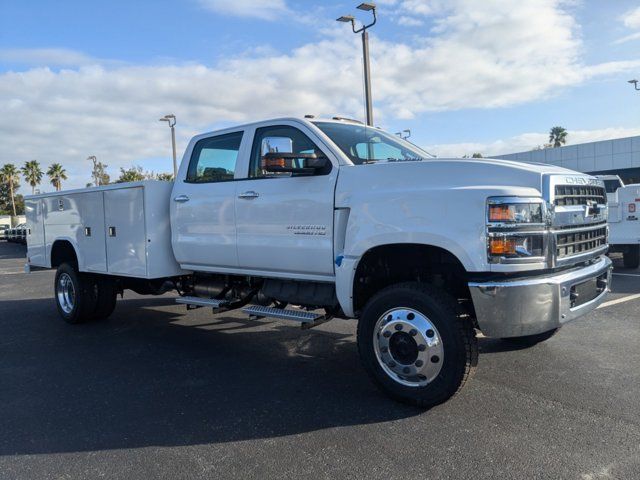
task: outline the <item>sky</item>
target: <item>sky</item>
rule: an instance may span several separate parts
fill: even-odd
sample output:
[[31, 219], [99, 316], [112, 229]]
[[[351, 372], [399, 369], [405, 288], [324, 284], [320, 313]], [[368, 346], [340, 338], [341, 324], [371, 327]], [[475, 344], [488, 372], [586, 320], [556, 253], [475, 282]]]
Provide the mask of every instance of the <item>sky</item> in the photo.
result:
[[[157, 119], [168, 113], [176, 114], [179, 156], [192, 135], [230, 125], [288, 115], [345, 116], [364, 119], [361, 38], [335, 19], [345, 13], [367, 23], [371, 14], [354, 9], [360, 1], [254, 0], [138, 0], [82, 1], [0, 0], [0, 165], [36, 159], [45, 167], [54, 162], [62, 163], [70, 176], [64, 187], [81, 187], [91, 180], [89, 154], [106, 163], [113, 179], [120, 168], [135, 165], [157, 172], [171, 172], [169, 128]], [[370, 42], [375, 125], [394, 132], [410, 128], [412, 141], [440, 157], [469, 155], [477, 151], [486, 156], [529, 150], [545, 143], [551, 126], [560, 125], [569, 131], [568, 144], [640, 134], [640, 95], [627, 80], [640, 77], [640, 1], [620, 0], [378, 0], [378, 23], [370, 29]], [[53, 189], [43, 183], [41, 191]]]

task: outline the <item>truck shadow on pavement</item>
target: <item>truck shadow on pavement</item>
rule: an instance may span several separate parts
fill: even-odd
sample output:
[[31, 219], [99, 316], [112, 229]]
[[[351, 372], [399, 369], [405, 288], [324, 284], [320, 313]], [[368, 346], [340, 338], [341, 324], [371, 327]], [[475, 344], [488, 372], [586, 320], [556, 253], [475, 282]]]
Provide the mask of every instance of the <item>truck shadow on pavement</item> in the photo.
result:
[[390, 421], [419, 414], [419, 410], [390, 401], [376, 390], [359, 364], [352, 329], [348, 325], [340, 326], [342, 333], [314, 330], [301, 332], [297, 327], [263, 321], [247, 321], [227, 316], [213, 317], [206, 308], [187, 315], [175, 306], [172, 298], [120, 300], [110, 321], [73, 326], [65, 324], [57, 316], [53, 299], [3, 300], [4, 313], [0, 343], [0, 455], [70, 452], [157, 446], [173, 446], [217, 443], [289, 435], [339, 426]]

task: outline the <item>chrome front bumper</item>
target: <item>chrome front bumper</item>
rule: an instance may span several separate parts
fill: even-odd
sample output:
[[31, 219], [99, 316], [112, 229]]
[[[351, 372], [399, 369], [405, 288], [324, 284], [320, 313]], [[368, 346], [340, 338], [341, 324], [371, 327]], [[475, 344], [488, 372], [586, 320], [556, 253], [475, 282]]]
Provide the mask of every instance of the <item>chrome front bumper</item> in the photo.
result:
[[[537, 334], [559, 327], [564, 324], [594, 310], [603, 300], [610, 288], [611, 282], [611, 260], [603, 255], [598, 261], [584, 268], [552, 275], [500, 282], [470, 282], [469, 285], [479, 327], [484, 335], [502, 338]], [[602, 285], [606, 279], [606, 287], [592, 299], [577, 306], [571, 307], [573, 287], [594, 279]]]

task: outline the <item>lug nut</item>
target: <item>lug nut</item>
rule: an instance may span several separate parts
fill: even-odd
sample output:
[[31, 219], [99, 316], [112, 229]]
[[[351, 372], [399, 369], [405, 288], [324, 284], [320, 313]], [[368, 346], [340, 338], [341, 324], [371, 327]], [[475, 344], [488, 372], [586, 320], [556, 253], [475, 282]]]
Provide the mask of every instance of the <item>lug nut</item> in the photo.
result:
[[437, 363], [441, 360], [440, 359], [437, 355], [433, 355], [430, 360], [431, 360], [432, 363]]
[[391, 336], [391, 332], [388, 331], [384, 331], [383, 334], [384, 337], [387, 338]]
[[411, 336], [415, 336], [417, 334], [417, 330], [413, 329], [411, 329], [409, 333]]
[[418, 350], [422, 352], [426, 350], [426, 345], [422, 344], [421, 344], [419, 345], [418, 346]]
[[415, 314], [414, 313], [410, 313], [407, 315], [407, 319], [409, 320], [413, 320], [415, 318]]
[[422, 367], [423, 363], [423, 361], [421, 360], [416, 360], [415, 362], [415, 366], [418, 367]]
[[408, 367], [404, 367], [403, 369], [403, 373], [407, 374], [410, 373], [410, 368]]
[[397, 331], [401, 331], [403, 328], [402, 324], [396, 324], [395, 326], [395, 330]]
[[435, 333], [432, 329], [428, 329], [426, 332], [426, 336], [429, 338], [430, 338], [434, 337]]

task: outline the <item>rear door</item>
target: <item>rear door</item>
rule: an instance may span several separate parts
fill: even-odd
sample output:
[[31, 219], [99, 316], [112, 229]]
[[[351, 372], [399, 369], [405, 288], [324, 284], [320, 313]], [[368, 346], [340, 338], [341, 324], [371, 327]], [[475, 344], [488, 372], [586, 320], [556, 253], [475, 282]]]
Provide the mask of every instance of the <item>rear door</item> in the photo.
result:
[[200, 269], [238, 268], [236, 240], [236, 219], [234, 205], [236, 194], [236, 164], [241, 153], [244, 131], [240, 130], [200, 139], [193, 146], [187, 169], [182, 168], [178, 179], [174, 185], [171, 203], [172, 241], [175, 257], [182, 267], [195, 270]]
[[244, 180], [238, 180], [236, 193], [237, 239], [239, 263], [244, 269], [285, 274], [298, 273], [304, 278], [333, 276], [333, 218], [334, 192], [339, 168], [330, 164], [326, 170], [312, 176], [296, 176], [269, 173], [261, 169], [261, 152], [262, 140], [266, 138], [290, 139], [294, 153], [315, 153], [328, 156], [319, 146], [321, 142], [307, 126], [284, 121], [282, 125], [266, 126], [255, 130], [251, 149], [248, 178]]

